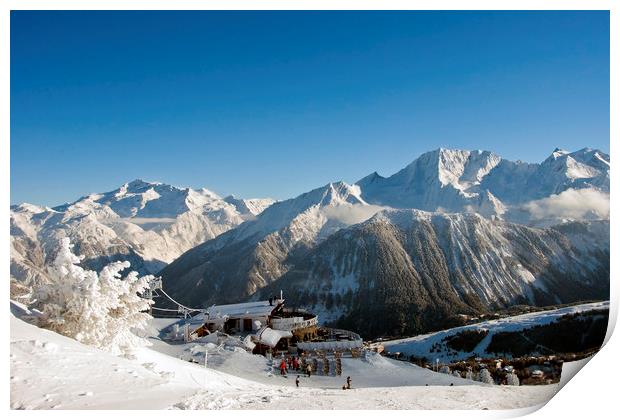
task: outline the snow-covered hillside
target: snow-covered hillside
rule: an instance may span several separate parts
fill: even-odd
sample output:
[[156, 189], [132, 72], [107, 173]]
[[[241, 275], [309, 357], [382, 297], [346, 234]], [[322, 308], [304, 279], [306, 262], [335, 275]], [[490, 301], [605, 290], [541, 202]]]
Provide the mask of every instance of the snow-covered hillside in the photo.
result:
[[[557, 195], [569, 190], [584, 190], [595, 191], [608, 201], [610, 156], [598, 150], [586, 148], [572, 153], [557, 149], [542, 163], [534, 164], [506, 160], [491, 152], [446, 149], [442, 148], [422, 155], [406, 167], [390, 177], [384, 178], [375, 172], [357, 182], [361, 189], [363, 199], [369, 203], [397, 208], [413, 208], [431, 211], [442, 210], [452, 212], [475, 211], [486, 217], [502, 217], [521, 222], [537, 221], [538, 215], [531, 212], [527, 203]], [[563, 215], [559, 213], [551, 223], [560, 221]], [[589, 210], [600, 212], [600, 208], [595, 207]], [[577, 219], [586, 217], [585, 211]]]
[[[442, 363], [463, 360], [472, 357], [492, 358], [497, 356], [486, 351], [486, 350], [494, 335], [501, 332], [519, 331], [536, 326], [551, 324], [564, 315], [587, 312], [594, 310], [609, 310], [609, 301], [565, 307], [560, 309], [536, 312], [477, 323], [465, 326], [448, 329], [429, 334], [420, 335], [410, 338], [382, 342], [383, 347], [388, 351], [394, 353], [398, 352], [407, 356], [424, 357], [430, 360], [438, 360]], [[472, 351], [467, 352], [454, 350], [446, 347], [443, 342], [445, 338], [454, 336], [463, 331], [483, 331], [487, 332], [486, 336], [478, 343]]]
[[[508, 161], [490, 152], [439, 149], [422, 155], [405, 168], [387, 179], [373, 173], [353, 185], [342, 182], [332, 183], [294, 198], [274, 204], [256, 218], [185, 253], [162, 271], [166, 287], [173, 295], [194, 305], [229, 302], [285, 291], [294, 303], [319, 313], [324, 321], [337, 321], [343, 316], [355, 319], [353, 308], [358, 307], [360, 314], [375, 313], [390, 300], [406, 301], [407, 305], [396, 312], [395, 319], [415, 312], [427, 320], [406, 322], [412, 331], [462, 312], [467, 313], [518, 303], [544, 304], [606, 298], [608, 279], [609, 223], [609, 156], [595, 150], [585, 149], [572, 153], [557, 150], [540, 165]], [[343, 319], [351, 329], [384, 334], [360, 319], [354, 325]], [[445, 308], [433, 314], [425, 313], [428, 308]], [[398, 289], [398, 297], [392, 299], [389, 292]]]
[[[294, 377], [267, 376], [266, 359], [232, 350], [209, 356], [209, 369], [175, 357], [187, 351], [189, 345], [171, 346], [161, 342], [155, 337], [163, 324], [153, 323], [154, 347], [139, 349], [132, 360], [114, 356], [29, 324], [12, 314], [10, 318], [11, 337], [10, 352], [10, 400], [12, 409], [300, 409], [512, 409], [535, 406], [547, 402], [559, 389], [559, 385], [509, 387], [485, 385], [426, 370], [375, 355], [370, 361], [349, 360], [343, 368], [343, 375], [353, 376], [353, 390], [341, 390], [342, 378], [302, 377], [300, 389], [294, 387]], [[242, 378], [225, 371], [242, 372]]]
[[183, 252], [240, 224], [253, 218], [274, 201], [267, 199], [223, 199], [207, 189], [196, 190], [136, 180], [107, 193], [88, 195], [72, 203], [52, 208], [46, 208], [25, 204], [11, 207], [11, 277], [26, 286], [35, 283], [44, 277], [44, 266], [54, 257], [53, 253], [61, 237], [70, 237], [78, 253], [87, 256], [86, 264], [95, 269], [114, 259], [130, 260], [133, 268], [143, 273], [156, 272]]
[[[375, 173], [354, 184], [335, 182], [269, 206], [270, 201], [221, 198], [207, 190], [181, 189], [167, 185], [134, 181], [106, 194], [92, 194], [72, 203], [52, 209], [22, 204], [11, 209], [11, 272], [13, 296], [23, 293], [22, 287], [39, 281], [60, 237], [69, 236], [88, 266], [97, 269], [112, 259], [128, 260], [138, 272], [161, 272], [167, 292], [191, 306], [251, 299], [283, 289], [291, 301], [317, 311], [324, 321], [335, 321], [366, 334], [414, 333], [460, 313], [474, 313], [517, 303], [545, 304], [607, 298], [609, 278], [609, 155], [587, 148], [571, 153], [557, 149], [539, 165], [506, 160], [491, 152], [441, 149], [424, 154], [387, 179]], [[398, 307], [384, 332], [359, 319], [389, 307]]]
[[[366, 219], [381, 209], [367, 204], [360, 197], [359, 187], [341, 182], [329, 184], [294, 198], [273, 204], [253, 220], [249, 221], [230, 231], [189, 251], [162, 271], [169, 292], [199, 305], [213, 296], [220, 300], [232, 300], [247, 297], [285, 274], [288, 269], [287, 259], [294, 254], [302, 254], [338, 230]], [[205, 283], [203, 279], [219, 278], [217, 286], [209, 280]]]
[[283, 290], [289, 305], [304, 308], [319, 315], [321, 322], [330, 322], [338, 327], [356, 331], [367, 339], [384, 335], [398, 336], [414, 334], [456, 324], [460, 314], [473, 315], [500, 307], [507, 307], [518, 304], [545, 305], [589, 299], [604, 299], [608, 296], [609, 278], [608, 244], [600, 230], [610, 229], [608, 222], [575, 222], [560, 228], [538, 229], [496, 220], [489, 220], [475, 214], [460, 214], [430, 213], [417, 210], [383, 210], [365, 222], [340, 230], [298, 259], [288, 258], [295, 267], [258, 293], [259, 297], [264, 298]]

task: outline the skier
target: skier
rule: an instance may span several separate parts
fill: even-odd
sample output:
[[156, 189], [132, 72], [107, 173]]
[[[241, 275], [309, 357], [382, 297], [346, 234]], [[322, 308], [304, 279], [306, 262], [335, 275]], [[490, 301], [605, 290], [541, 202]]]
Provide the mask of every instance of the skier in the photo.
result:
[[284, 376], [286, 373], [286, 363], [284, 359], [285, 358], [282, 358], [280, 364], [280, 371], [282, 376]]
[[298, 360], [294, 355], [293, 359], [292, 364], [293, 362], [293, 369], [296, 371], [300, 370], [299, 369], [299, 362]]
[[299, 387], [300, 379], [300, 375], [297, 375], [295, 383], [296, 383], [296, 387]]
[[293, 364], [292, 360], [290, 356], [288, 356], [287, 360], [288, 366], [288, 370], [292, 370], [293, 366]]
[[311, 364], [308, 363], [306, 366], [306, 371], [309, 378], [311, 376], [312, 368]]
[[347, 389], [351, 389], [351, 378], [349, 375], [346, 380]]

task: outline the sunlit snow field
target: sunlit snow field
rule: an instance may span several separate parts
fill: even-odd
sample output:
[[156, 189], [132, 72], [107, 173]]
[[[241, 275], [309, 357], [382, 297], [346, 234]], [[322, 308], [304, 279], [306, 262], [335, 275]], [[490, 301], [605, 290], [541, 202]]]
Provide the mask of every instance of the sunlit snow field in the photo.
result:
[[[139, 350], [133, 360], [117, 357], [46, 330], [35, 327], [11, 314], [11, 409], [298, 409], [511, 409], [529, 407], [545, 403], [558, 391], [560, 385], [510, 387], [486, 385], [437, 373], [409, 364], [374, 355], [366, 359], [343, 359], [343, 377], [302, 376], [300, 389], [294, 386], [295, 375], [271, 375], [266, 358], [239, 351], [210, 348], [207, 369], [203, 368], [205, 344], [187, 344], [171, 345], [155, 338], [159, 330], [174, 320], [154, 320], [149, 331], [153, 346]], [[341, 390], [347, 375], [353, 378], [353, 390]], [[181, 359], [190, 357], [202, 363], [193, 363]]]

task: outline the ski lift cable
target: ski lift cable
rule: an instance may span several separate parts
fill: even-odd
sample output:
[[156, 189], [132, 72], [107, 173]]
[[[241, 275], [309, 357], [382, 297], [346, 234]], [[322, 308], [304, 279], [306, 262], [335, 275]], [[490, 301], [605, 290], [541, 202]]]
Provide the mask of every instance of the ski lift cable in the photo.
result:
[[163, 311], [169, 312], [173, 312], [177, 313], [178, 311], [178, 309], [170, 309], [155, 307], [153, 305], [152, 309]]
[[202, 309], [190, 308], [186, 306], [179, 303], [169, 296], [164, 290], [160, 288], [159, 290], [171, 301], [177, 305], [181, 308], [182, 308], [189, 311], [194, 311], [203, 312], [204, 310]]

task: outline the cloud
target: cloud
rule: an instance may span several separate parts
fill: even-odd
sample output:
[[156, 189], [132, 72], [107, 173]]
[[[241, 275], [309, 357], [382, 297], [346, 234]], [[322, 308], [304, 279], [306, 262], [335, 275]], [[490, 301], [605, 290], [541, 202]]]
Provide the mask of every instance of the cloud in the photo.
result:
[[390, 208], [382, 206], [372, 205], [354, 204], [356, 205], [342, 205], [324, 208], [324, 214], [327, 218], [336, 220], [348, 225], [364, 222], [373, 216], [378, 212]]
[[529, 212], [534, 219], [560, 218], [581, 219], [609, 219], [610, 208], [609, 194], [592, 189], [569, 189], [558, 194], [553, 194], [548, 197], [526, 203], [522, 208]]

